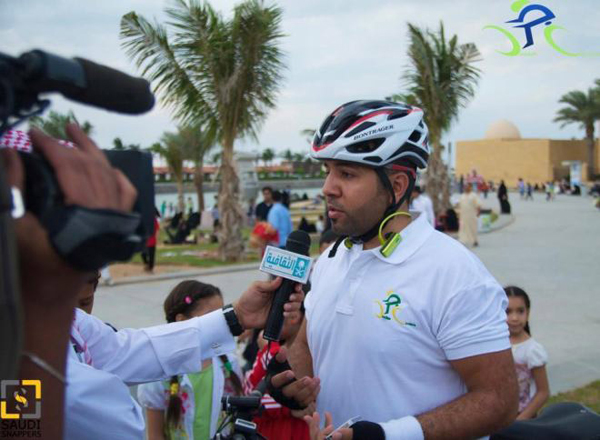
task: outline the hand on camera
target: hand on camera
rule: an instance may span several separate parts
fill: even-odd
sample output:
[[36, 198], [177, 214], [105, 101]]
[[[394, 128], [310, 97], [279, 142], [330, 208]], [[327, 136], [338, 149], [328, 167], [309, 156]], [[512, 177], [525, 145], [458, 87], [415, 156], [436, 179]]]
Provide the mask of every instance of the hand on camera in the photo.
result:
[[[122, 173], [111, 166], [105, 156], [76, 124], [68, 124], [67, 129], [70, 138], [77, 145], [77, 149], [67, 148], [54, 139], [35, 129], [31, 130], [30, 135], [34, 150], [45, 157], [53, 168], [66, 204], [90, 208], [103, 208], [127, 212], [131, 211], [137, 195], [135, 189]], [[71, 268], [59, 257], [51, 245], [48, 235], [37, 218], [27, 211], [24, 216], [15, 221], [15, 225], [23, 290], [35, 292], [36, 300], [39, 304], [53, 304], [71, 290], [69, 283], [85, 283], [85, 275]], [[8, 185], [19, 189], [23, 194], [25, 177], [23, 165], [17, 153], [13, 150], [3, 149], [2, 154], [5, 165]], [[68, 287], [65, 291], [61, 291], [61, 286]]]

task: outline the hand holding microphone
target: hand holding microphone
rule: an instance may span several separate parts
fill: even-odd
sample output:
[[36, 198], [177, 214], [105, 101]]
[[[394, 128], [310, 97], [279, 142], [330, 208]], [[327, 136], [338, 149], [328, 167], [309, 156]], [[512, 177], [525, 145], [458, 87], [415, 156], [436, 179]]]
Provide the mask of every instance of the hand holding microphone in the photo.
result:
[[243, 329], [256, 328], [265, 328], [265, 338], [276, 338], [270, 340], [277, 341], [281, 332], [284, 318], [291, 318], [296, 317], [304, 297], [301, 284], [307, 281], [312, 261], [307, 255], [310, 247], [310, 237], [304, 231], [293, 231], [288, 238], [285, 250], [268, 246], [261, 264], [261, 270], [279, 277], [271, 281], [254, 282], [233, 306], [236, 315]]
[[284, 320], [284, 305], [289, 299], [295, 288], [307, 281], [312, 261], [308, 256], [311, 242], [310, 237], [306, 232], [298, 230], [293, 232], [287, 237], [286, 248], [284, 252], [276, 248], [268, 247], [265, 253], [260, 269], [283, 277], [282, 283], [275, 293], [263, 335], [264, 339], [275, 342], [279, 341]]
[[[238, 319], [243, 329], [251, 329], [264, 328], [269, 312], [274, 294], [280, 286], [282, 282], [281, 277], [271, 281], [258, 281], [253, 283], [242, 295], [239, 300], [233, 303], [233, 308]], [[283, 313], [285, 318], [292, 318], [298, 315], [304, 296], [300, 285], [297, 285], [289, 298], [289, 302], [284, 305]]]

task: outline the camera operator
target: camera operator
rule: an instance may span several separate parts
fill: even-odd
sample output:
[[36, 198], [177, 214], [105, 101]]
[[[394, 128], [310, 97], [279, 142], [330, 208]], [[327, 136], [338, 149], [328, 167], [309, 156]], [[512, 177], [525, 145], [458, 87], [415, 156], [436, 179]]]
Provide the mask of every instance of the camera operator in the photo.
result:
[[[31, 213], [26, 212], [14, 221], [17, 240], [25, 334], [19, 374], [22, 379], [41, 379], [43, 387], [41, 431], [44, 438], [62, 438], [64, 419], [66, 438], [143, 438], [144, 424], [139, 405], [132, 399], [125, 383], [133, 384], [164, 379], [173, 375], [196, 371], [202, 360], [234, 350], [234, 337], [247, 328], [258, 328], [264, 325], [270, 306], [272, 294], [282, 281], [254, 282], [233, 305], [196, 319], [137, 330], [123, 330], [116, 333], [95, 317], [81, 312], [73, 322], [73, 314], [78, 294], [91, 274], [72, 269], [53, 249], [47, 231]], [[38, 130], [31, 130], [31, 139], [34, 149], [46, 158], [54, 170], [66, 204], [94, 210], [131, 211], [136, 198], [136, 190], [124, 175], [109, 164], [105, 156], [76, 125], [67, 125], [67, 133], [78, 148], [66, 148]], [[20, 159], [14, 151], [2, 149], [7, 184], [23, 193], [24, 189], [24, 170]], [[284, 386], [284, 394], [306, 404], [315, 399], [319, 381], [306, 378]], [[80, 347], [81, 361], [68, 344], [71, 324], [76, 325], [83, 342]], [[299, 310], [303, 295], [299, 287], [285, 308], [284, 316], [291, 316]], [[294, 378], [289, 370], [273, 378], [273, 386], [282, 387]], [[65, 383], [67, 387], [65, 406]]]

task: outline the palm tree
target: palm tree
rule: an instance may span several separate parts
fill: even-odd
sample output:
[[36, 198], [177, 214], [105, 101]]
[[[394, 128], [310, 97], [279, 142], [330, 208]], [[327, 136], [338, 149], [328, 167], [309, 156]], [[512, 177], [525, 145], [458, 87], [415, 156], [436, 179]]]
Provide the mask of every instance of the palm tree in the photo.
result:
[[113, 140], [113, 150], [121, 151], [124, 150], [134, 150], [139, 151], [141, 148], [140, 144], [124, 144], [120, 137], [115, 137]]
[[[595, 129], [594, 125], [596, 121], [600, 119], [600, 90], [589, 88], [587, 93], [580, 91], [571, 91], [561, 97], [559, 102], [568, 105], [558, 110], [557, 115], [553, 122], [560, 122], [562, 127], [573, 123], [577, 123], [585, 130], [588, 156], [588, 179], [592, 179], [595, 175], [595, 144], [594, 133]], [[596, 84], [600, 87], [600, 80], [596, 80]]]
[[65, 128], [68, 123], [77, 123], [84, 132], [89, 135], [93, 132], [93, 126], [88, 121], [84, 121], [81, 125], [78, 121], [72, 110], [65, 114], [54, 111], [50, 111], [46, 117], [38, 116], [32, 117], [29, 121], [30, 125], [34, 126], [42, 130], [48, 135], [57, 139], [61, 139], [65, 140], [69, 138], [66, 133]]
[[261, 157], [261, 159], [266, 167], [267, 166], [272, 162], [272, 161], [275, 157], [275, 153], [273, 149], [269, 148], [267, 148], [262, 152]]
[[316, 130], [314, 129], [304, 129], [300, 131], [300, 134], [305, 137], [308, 143], [311, 144], [315, 134]]
[[215, 131], [222, 148], [222, 158], [220, 168], [219, 206], [221, 227], [219, 237], [221, 258], [231, 261], [240, 259], [244, 247], [241, 233], [244, 215], [239, 198], [239, 180], [234, 165], [234, 142], [245, 135], [256, 139], [258, 131], [269, 110], [275, 106], [275, 98], [281, 84], [283, 63], [279, 42], [283, 35], [280, 29], [282, 10], [275, 6], [265, 6], [261, 0], [246, 0], [235, 7], [231, 18], [225, 18], [205, 2], [201, 3], [197, 0], [174, 0], [173, 6], [166, 9], [171, 34], [160, 23], [152, 24], [134, 12], [124, 15], [121, 21], [121, 33], [128, 56], [133, 59], [152, 83], [163, 104], [172, 109], [175, 117], [183, 123], [204, 124]]
[[221, 160], [221, 156], [222, 156], [221, 152], [216, 152], [212, 154], [209, 159], [210, 163], [211, 163], [218, 166]]
[[282, 157], [282, 158], [289, 162], [292, 162], [293, 160], [293, 152], [289, 148], [285, 150], [279, 155]]
[[194, 174], [194, 183], [197, 193], [199, 212], [202, 212], [205, 208], [203, 189], [204, 178], [203, 167], [205, 155], [215, 146], [216, 140], [214, 131], [205, 130], [200, 126], [187, 126], [183, 127], [179, 127], [179, 140], [184, 153], [184, 159], [193, 161], [195, 169]]
[[183, 164], [185, 157], [185, 153], [181, 138], [178, 133], [165, 132], [161, 137], [160, 142], [154, 144], [148, 149], [152, 152], [160, 155], [166, 161], [167, 165], [175, 180], [177, 187], [178, 212], [184, 212], [185, 208], [184, 201], [183, 178]]
[[480, 70], [473, 65], [481, 59], [478, 48], [472, 43], [459, 44], [456, 34], [447, 40], [442, 21], [436, 34], [428, 29], [423, 30], [412, 24], [408, 24], [410, 43], [408, 51], [410, 65], [403, 75], [407, 88], [407, 93], [391, 97], [424, 109], [426, 123], [429, 129], [429, 138], [433, 151], [430, 157], [427, 172], [427, 191], [432, 199], [436, 215], [449, 207], [449, 182], [447, 169], [443, 162], [441, 153], [443, 149], [441, 142], [442, 135], [449, 129], [458, 116], [460, 109], [465, 107], [474, 96], [480, 74]]

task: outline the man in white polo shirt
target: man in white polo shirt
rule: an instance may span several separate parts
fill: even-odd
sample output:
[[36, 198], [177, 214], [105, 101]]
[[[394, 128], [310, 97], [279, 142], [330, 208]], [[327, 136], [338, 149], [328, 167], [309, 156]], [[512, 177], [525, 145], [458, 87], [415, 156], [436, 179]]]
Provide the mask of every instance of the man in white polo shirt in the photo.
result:
[[507, 301], [501, 287], [472, 253], [456, 241], [434, 230], [423, 214], [412, 220], [407, 211], [417, 169], [426, 167], [429, 154], [427, 133], [422, 110], [407, 105], [381, 101], [355, 101], [342, 105], [330, 115], [316, 133], [312, 146], [312, 157], [323, 161], [328, 173], [323, 189], [334, 232], [344, 235], [318, 259], [312, 277], [312, 288], [306, 299], [306, 319], [291, 353], [291, 363], [298, 376], [315, 375], [321, 379], [321, 389], [317, 402], [318, 412], [331, 411], [334, 427], [353, 417], [361, 417], [362, 421], [342, 431], [344, 439], [422, 439], [473, 438], [487, 435], [510, 423], [516, 416], [518, 397], [505, 313]]

